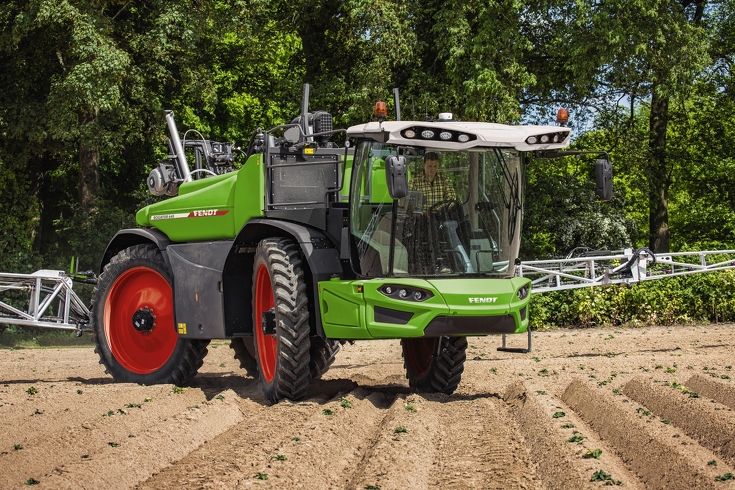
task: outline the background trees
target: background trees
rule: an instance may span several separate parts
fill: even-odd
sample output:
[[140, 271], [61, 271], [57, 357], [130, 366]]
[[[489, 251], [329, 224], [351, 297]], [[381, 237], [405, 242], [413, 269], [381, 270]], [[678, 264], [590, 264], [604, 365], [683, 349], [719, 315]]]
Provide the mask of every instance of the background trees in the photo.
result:
[[203, 2], [188, 0], [10, 0], [0, 5], [0, 245], [0, 270], [22, 271], [40, 267], [64, 267], [71, 255], [81, 255], [83, 267], [95, 268], [103, 246], [116, 229], [132, 224], [135, 210], [146, 202], [145, 175], [166, 150], [162, 109], [174, 109], [181, 128], [195, 127], [212, 138], [245, 142], [256, 128], [276, 125], [297, 116], [302, 82], [312, 83], [312, 105], [332, 112], [341, 127], [367, 120], [377, 99], [390, 100], [390, 89], [400, 87], [404, 117], [420, 118], [452, 110], [459, 118], [498, 122], [551, 122], [551, 114], [562, 104], [573, 109], [577, 147], [609, 150], [615, 165], [616, 198], [603, 206], [592, 197], [590, 160], [536, 161], [529, 169], [524, 258], [566, 255], [574, 245], [598, 248], [651, 245], [657, 250], [733, 245], [735, 238], [733, 58], [733, 0], [612, 0], [607, 2], [542, 0], [496, 2], [388, 0], [298, 1], [230, 0]]

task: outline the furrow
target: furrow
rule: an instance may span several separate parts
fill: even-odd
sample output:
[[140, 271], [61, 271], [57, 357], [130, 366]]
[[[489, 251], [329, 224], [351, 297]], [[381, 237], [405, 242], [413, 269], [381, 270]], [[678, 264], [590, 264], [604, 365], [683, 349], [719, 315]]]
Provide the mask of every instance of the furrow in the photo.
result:
[[[349, 468], [356, 466], [367, 449], [372, 446], [375, 432], [382, 419], [385, 396], [377, 393], [369, 394], [361, 390], [357, 390], [322, 404], [310, 401], [298, 403], [284, 402], [258, 410], [257, 414], [237, 425], [208, 444], [200, 448], [139, 486], [143, 489], [214, 488], [237, 488], [258, 482], [260, 488], [344, 488], [351, 473]], [[341, 398], [349, 402], [350, 408], [343, 408]]]
[[701, 395], [714, 400], [735, 410], [735, 387], [731, 382], [727, 383], [713, 379], [713, 378], [700, 375], [693, 375], [684, 385], [692, 391], [699, 393]]
[[435, 459], [434, 441], [442, 421], [438, 419], [436, 411], [431, 408], [432, 403], [417, 395], [398, 397], [386, 412], [380, 424], [377, 428], [376, 437], [371, 446], [365, 453], [345, 488], [350, 489], [361, 489], [375, 487], [385, 490], [412, 488], [430, 488], [430, 462]]
[[[160, 385], [148, 387], [133, 385], [105, 385], [84, 387], [81, 395], [77, 395], [75, 390], [37, 383], [38, 393], [14, 404], [12, 414], [3, 413], [0, 436], [3, 449], [20, 445], [24, 449], [16, 451], [4, 451], [0, 453], [0, 465], [8, 469], [0, 473], [0, 486], [17, 482], [25, 482], [30, 476], [38, 479], [38, 475], [47, 475], [58, 469], [80, 461], [83, 455], [90, 456], [102, 452], [112, 443], [119, 444], [123, 441], [131, 440], [147, 430], [166, 423], [170, 418], [190, 415], [189, 407], [206, 405], [206, 398], [200, 390], [187, 389], [182, 394], [172, 394], [172, 385]], [[33, 461], [33, 475], [26, 474], [29, 461]], [[90, 411], [90, 406], [98, 407]]]
[[610, 477], [610, 482], [621, 482], [628, 489], [643, 489], [644, 487], [625, 465], [595, 433], [561, 401], [542, 390], [532, 391], [522, 382], [516, 382], [507, 389], [504, 398], [514, 411], [517, 423], [526, 443], [531, 459], [535, 462], [537, 475], [546, 489], [596, 488], [600, 485], [597, 480], [593, 482], [594, 475], [602, 470]]
[[495, 397], [481, 397], [471, 400], [455, 399], [441, 395], [428, 397], [430, 409], [434, 410], [441, 425], [435, 440], [436, 451], [429, 488], [537, 488], [538, 484], [533, 469], [533, 465], [509, 408], [503, 401]]
[[634, 378], [623, 387], [624, 394], [643, 405], [666, 423], [672, 423], [684, 431], [703, 446], [718, 454], [731, 465], [735, 465], [735, 412], [719, 404], [700, 398], [701, 395], [690, 392], [682, 385], [670, 386], [663, 386]]
[[[105, 438], [97, 434], [97, 439], [110, 440], [102, 446], [94, 446], [85, 454], [63, 453], [64, 463], [58, 464], [59, 451], [63, 451], [65, 446], [56, 444], [49, 447], [35, 447], [17, 452], [40, 463], [38, 473], [33, 475], [12, 475], [13, 479], [5, 482], [18, 486], [31, 477], [40, 482], [44, 488], [65, 489], [130, 488], [164, 466], [182, 457], [197, 447], [241, 420], [243, 415], [238, 405], [234, 401], [216, 401], [202, 403], [198, 409], [170, 416], [157, 424], [153, 423], [145, 429], [134, 434], [127, 434], [116, 427], [106, 427]], [[40, 468], [49, 460], [56, 467], [44, 474]], [[227, 392], [230, 399], [236, 398], [232, 392]]]
[[[698, 445], [692, 439], [681, 435], [677, 429], [646, 416], [643, 408], [623, 397], [610, 397], [607, 391], [574, 378], [562, 394], [562, 401], [575, 411], [604, 441], [612, 447], [646, 487], [653, 489], [677, 489], [712, 488], [718, 475], [735, 471], [727, 465], [706, 466], [706, 462], [715, 459], [713, 453]], [[720, 488], [732, 488], [729, 481], [725, 483]]]

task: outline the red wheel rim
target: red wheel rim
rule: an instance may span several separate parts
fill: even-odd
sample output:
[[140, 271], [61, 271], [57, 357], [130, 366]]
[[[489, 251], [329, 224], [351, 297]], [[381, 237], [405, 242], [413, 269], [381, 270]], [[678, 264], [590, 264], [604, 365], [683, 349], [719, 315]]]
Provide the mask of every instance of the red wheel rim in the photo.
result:
[[404, 339], [405, 355], [413, 371], [418, 375], [422, 375], [428, 371], [431, 365], [431, 360], [435, 350], [436, 339], [432, 338], [419, 338], [415, 339]]
[[277, 344], [275, 336], [267, 335], [263, 333], [262, 323], [263, 313], [267, 312], [274, 307], [274, 300], [270, 276], [266, 265], [260, 265], [256, 276], [255, 293], [254, 327], [257, 344], [258, 358], [261, 368], [261, 372], [266, 382], [270, 383], [274, 378], [276, 363], [276, 350]]
[[[107, 342], [115, 359], [128, 371], [138, 374], [148, 374], [162, 367], [172, 355], [178, 340], [178, 335], [174, 327], [172, 288], [166, 279], [156, 271], [146, 267], [136, 267], [126, 271], [114, 282], [106, 299], [104, 310], [104, 329]], [[133, 313], [148, 306], [155, 316], [155, 326], [147, 333], [136, 330], [132, 323]]]

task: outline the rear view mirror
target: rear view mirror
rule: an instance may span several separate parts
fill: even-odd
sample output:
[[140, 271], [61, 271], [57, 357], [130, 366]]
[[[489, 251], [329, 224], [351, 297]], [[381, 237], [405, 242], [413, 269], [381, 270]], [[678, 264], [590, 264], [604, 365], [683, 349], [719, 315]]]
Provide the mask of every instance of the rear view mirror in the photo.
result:
[[403, 198], [407, 196], [408, 186], [407, 164], [405, 156], [397, 156], [393, 155], [386, 158], [386, 178], [388, 190], [391, 197], [394, 200]]
[[595, 175], [597, 195], [601, 201], [611, 201], [613, 192], [612, 177], [612, 166], [609, 159], [598, 159], [595, 163]]

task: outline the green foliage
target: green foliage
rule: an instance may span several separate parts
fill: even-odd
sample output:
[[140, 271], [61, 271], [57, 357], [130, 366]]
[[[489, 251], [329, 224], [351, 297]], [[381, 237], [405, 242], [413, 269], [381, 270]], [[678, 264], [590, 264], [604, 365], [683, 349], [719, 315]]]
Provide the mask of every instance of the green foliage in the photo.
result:
[[562, 326], [592, 327], [596, 326], [689, 324], [697, 322], [735, 321], [735, 271], [718, 272], [676, 277], [634, 284], [631, 288], [623, 286], [598, 287], [532, 295], [531, 314], [531, 324], [533, 329], [543, 329]]

